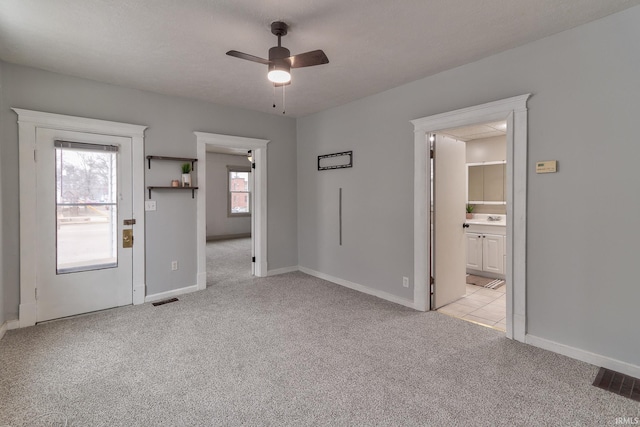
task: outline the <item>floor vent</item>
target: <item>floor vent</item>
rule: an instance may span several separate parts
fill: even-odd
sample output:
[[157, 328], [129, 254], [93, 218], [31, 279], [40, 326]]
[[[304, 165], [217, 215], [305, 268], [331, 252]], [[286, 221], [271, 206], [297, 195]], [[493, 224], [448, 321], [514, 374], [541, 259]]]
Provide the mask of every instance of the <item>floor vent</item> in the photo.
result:
[[163, 300], [152, 303], [153, 306], [158, 306], [174, 302], [179, 301], [178, 298], [172, 298], [164, 300]]
[[636, 401], [640, 401], [640, 379], [632, 377], [604, 368], [600, 368], [598, 373], [593, 383], [594, 386], [631, 399]]

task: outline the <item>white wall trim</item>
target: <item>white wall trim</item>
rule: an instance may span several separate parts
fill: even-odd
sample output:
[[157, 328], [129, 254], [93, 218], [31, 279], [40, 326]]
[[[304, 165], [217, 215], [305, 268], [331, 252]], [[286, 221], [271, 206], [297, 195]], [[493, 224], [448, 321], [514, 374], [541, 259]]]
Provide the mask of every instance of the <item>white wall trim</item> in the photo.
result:
[[430, 240], [428, 200], [430, 200], [430, 164], [427, 160], [427, 134], [446, 129], [502, 120], [507, 120], [507, 264], [505, 273], [507, 284], [507, 327], [506, 336], [524, 342], [526, 330], [526, 204], [527, 156], [527, 101], [531, 93], [506, 99], [417, 119], [410, 122], [414, 125], [414, 296], [414, 304], [417, 310], [428, 310], [430, 296], [428, 262], [430, 258]]
[[136, 223], [133, 227], [136, 243], [133, 248], [133, 271], [132, 294], [133, 304], [143, 304], [145, 285], [145, 253], [144, 178], [144, 132], [147, 126], [137, 125], [14, 108], [12, 109], [18, 114], [19, 134], [19, 171], [20, 193], [20, 290], [19, 322], [20, 328], [36, 324], [37, 305], [35, 299], [36, 277], [34, 266], [37, 262], [36, 253], [38, 242], [36, 234], [36, 215], [35, 180], [36, 172], [33, 154], [36, 147], [36, 129], [41, 128], [93, 133], [132, 138], [132, 163], [133, 167], [132, 180], [133, 213]]
[[159, 293], [154, 294], [146, 296], [144, 302], [147, 303], [154, 302], [166, 299], [193, 292], [200, 290], [198, 284], [181, 288]]
[[267, 145], [269, 140], [200, 132], [194, 132], [197, 140], [197, 152], [198, 164], [197, 179], [199, 190], [197, 197], [197, 267], [198, 289], [206, 289], [206, 145], [228, 148], [247, 150], [252, 150], [255, 165], [254, 174], [254, 192], [252, 196], [254, 211], [251, 217], [252, 225], [252, 254], [257, 260], [254, 267], [254, 274], [259, 277], [264, 277], [268, 276], [267, 249]]
[[16, 108], [12, 108], [18, 115], [19, 119], [19, 123], [52, 129], [70, 130], [80, 132], [92, 132], [116, 136], [135, 137], [133, 136], [143, 137], [147, 126], [108, 121], [75, 116], [71, 116]]
[[547, 350], [597, 366], [613, 370], [636, 378], [640, 378], [640, 366], [635, 365], [615, 359], [597, 354], [542, 338], [527, 334], [524, 342], [530, 345]]
[[301, 269], [297, 266], [290, 266], [292, 267], [287, 267], [271, 270], [269, 270], [267, 276], [270, 276], [269, 277], [288, 273], [298, 271]]
[[4, 337], [5, 333], [9, 330], [18, 329], [20, 326], [19, 320], [15, 319], [17, 320], [12, 320], [6, 321], [1, 325], [0, 326], [0, 340]]
[[395, 295], [368, 287], [364, 285], [352, 282], [310, 269], [305, 267], [299, 266], [298, 268], [301, 272], [348, 288], [360, 292], [374, 296], [382, 299], [391, 302], [405, 306], [414, 309], [416, 308], [413, 301], [399, 297]]

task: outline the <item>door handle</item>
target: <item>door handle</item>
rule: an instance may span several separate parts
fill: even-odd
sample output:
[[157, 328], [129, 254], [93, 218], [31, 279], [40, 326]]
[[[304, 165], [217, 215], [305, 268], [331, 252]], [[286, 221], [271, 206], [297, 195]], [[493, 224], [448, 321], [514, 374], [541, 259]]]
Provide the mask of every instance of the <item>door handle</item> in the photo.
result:
[[465, 223], [461, 226], [464, 228], [469, 228], [469, 224]]

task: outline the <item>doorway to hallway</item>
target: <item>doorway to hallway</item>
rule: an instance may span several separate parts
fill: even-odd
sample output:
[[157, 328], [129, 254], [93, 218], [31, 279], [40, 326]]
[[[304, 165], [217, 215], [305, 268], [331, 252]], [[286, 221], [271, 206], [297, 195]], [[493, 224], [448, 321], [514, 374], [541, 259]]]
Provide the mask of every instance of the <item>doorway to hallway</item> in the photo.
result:
[[[203, 183], [197, 197], [197, 241], [198, 289], [206, 289], [207, 283], [207, 169], [206, 154], [207, 150], [246, 156], [251, 151], [250, 193], [251, 215], [251, 255], [248, 259], [252, 274], [261, 277], [266, 277], [268, 272], [267, 253], [267, 150], [268, 140], [199, 132], [195, 132], [197, 140], [197, 155], [202, 165], [198, 171], [198, 182]], [[238, 207], [241, 211], [247, 207], [238, 202]], [[235, 212], [231, 208], [230, 215], [241, 212]]]

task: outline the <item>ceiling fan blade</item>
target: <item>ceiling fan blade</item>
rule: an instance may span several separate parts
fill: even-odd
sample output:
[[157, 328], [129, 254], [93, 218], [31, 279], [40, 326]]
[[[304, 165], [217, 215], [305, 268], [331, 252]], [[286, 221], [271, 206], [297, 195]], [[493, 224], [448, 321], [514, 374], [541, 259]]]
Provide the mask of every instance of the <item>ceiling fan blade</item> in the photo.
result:
[[329, 62], [328, 58], [322, 50], [316, 50], [292, 56], [288, 58], [290, 60], [292, 68], [298, 68], [318, 65], [330, 63]]
[[285, 83], [273, 83], [274, 87], [280, 87], [287, 86], [291, 84], [291, 79], [289, 82]]
[[237, 51], [233, 50], [229, 50], [226, 54], [230, 56], [251, 61], [267, 65], [269, 65], [271, 61], [256, 56]]

